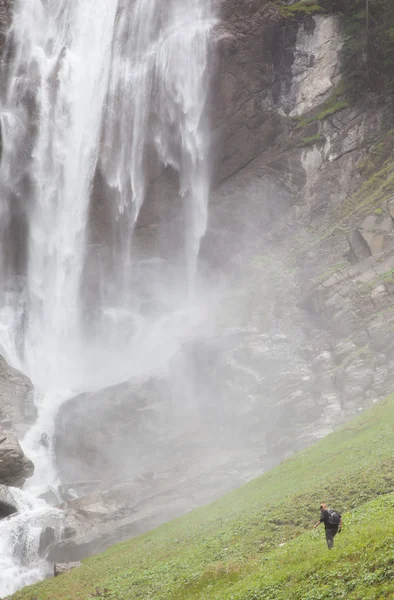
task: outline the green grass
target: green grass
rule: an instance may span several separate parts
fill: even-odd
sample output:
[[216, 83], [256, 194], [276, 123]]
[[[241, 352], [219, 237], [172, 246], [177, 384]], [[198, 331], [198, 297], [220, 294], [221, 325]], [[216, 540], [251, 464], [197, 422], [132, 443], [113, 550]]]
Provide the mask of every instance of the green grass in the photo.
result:
[[[394, 509], [394, 450], [393, 439], [394, 413], [394, 395], [384, 401], [311, 448], [209, 506], [194, 511], [143, 536], [115, 546], [100, 555], [86, 560], [81, 568], [71, 573], [26, 589], [12, 596], [16, 600], [86, 600], [95, 596], [115, 600], [183, 600], [187, 599], [218, 600], [323, 600], [342, 598], [351, 600], [394, 599], [394, 529], [392, 523]], [[344, 514], [344, 531], [336, 539], [336, 549], [330, 552], [326, 549], [323, 529], [310, 529], [318, 516], [318, 507], [321, 501], [326, 501]]]

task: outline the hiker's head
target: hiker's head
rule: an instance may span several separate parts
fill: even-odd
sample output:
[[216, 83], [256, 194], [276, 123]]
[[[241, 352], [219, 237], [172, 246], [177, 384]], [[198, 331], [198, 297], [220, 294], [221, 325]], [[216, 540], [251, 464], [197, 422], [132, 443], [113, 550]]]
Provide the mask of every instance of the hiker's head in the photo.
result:
[[325, 503], [321, 503], [320, 508], [320, 510], [326, 510], [328, 509], [328, 505]]

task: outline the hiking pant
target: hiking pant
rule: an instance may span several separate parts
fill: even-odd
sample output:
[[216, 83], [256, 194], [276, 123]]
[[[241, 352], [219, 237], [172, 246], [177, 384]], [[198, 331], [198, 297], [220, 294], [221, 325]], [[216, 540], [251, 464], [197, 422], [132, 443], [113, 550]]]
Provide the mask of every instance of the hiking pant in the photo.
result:
[[326, 534], [326, 539], [328, 548], [331, 549], [334, 547], [334, 538], [338, 531], [338, 527], [334, 528], [326, 528], [325, 532]]

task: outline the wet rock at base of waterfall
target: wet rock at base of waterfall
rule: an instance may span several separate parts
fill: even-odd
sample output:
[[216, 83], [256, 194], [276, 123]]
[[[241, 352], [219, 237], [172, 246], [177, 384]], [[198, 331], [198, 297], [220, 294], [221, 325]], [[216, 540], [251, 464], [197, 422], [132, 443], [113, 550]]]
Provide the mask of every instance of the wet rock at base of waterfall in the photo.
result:
[[44, 500], [49, 505], [54, 507], [61, 503], [61, 499], [60, 495], [53, 486], [49, 485], [48, 485], [44, 491], [39, 495], [39, 498]]
[[6, 485], [14, 487], [22, 487], [26, 479], [32, 476], [34, 472], [34, 466], [31, 460], [26, 457], [22, 449], [16, 436], [6, 431], [0, 426], [0, 483]]
[[81, 498], [77, 498], [62, 505], [64, 520], [64, 540], [50, 548], [49, 559], [56, 563], [68, 563], [79, 560], [106, 549], [109, 545], [133, 535], [135, 531], [127, 530], [127, 535], [121, 537], [117, 532], [118, 527], [127, 525], [135, 519], [135, 513], [133, 506], [135, 499], [132, 486], [126, 484], [122, 486], [115, 486], [109, 491], [104, 490], [89, 494]]
[[63, 502], [69, 502], [96, 490], [99, 489], [101, 484], [102, 484], [102, 480], [94, 480], [90, 481], [78, 481], [70, 483], [59, 485], [59, 494]]
[[43, 558], [48, 554], [49, 549], [56, 539], [56, 535], [55, 531], [53, 527], [47, 527], [41, 534], [39, 544], [39, 556]]
[[54, 566], [54, 576], [56, 577], [62, 574], [69, 572], [74, 569], [78, 568], [82, 566], [82, 562], [72, 562], [70, 563], [55, 563]]
[[[176, 484], [167, 481], [165, 486], [162, 481], [156, 485], [135, 481], [112, 487], [111, 490], [102, 490], [74, 500], [62, 505], [64, 520], [64, 539], [50, 547], [48, 560], [55, 563], [65, 563], [80, 560], [103, 551], [114, 544], [144, 533], [200, 505], [207, 499], [212, 500], [213, 494], [209, 492], [205, 483], [205, 499], [196, 502], [196, 493], [204, 489], [204, 485], [198, 477], [193, 486], [189, 485], [188, 492], [178, 490]], [[230, 486], [222, 489], [228, 491]]]
[[17, 370], [11, 367], [4, 358], [0, 355], [0, 426], [20, 437], [27, 431], [28, 426], [33, 423], [36, 417], [36, 409], [34, 405], [33, 390], [33, 386], [30, 380], [24, 375]]
[[0, 485], [0, 520], [10, 516], [17, 513], [16, 503], [12, 494], [8, 487], [4, 485]]

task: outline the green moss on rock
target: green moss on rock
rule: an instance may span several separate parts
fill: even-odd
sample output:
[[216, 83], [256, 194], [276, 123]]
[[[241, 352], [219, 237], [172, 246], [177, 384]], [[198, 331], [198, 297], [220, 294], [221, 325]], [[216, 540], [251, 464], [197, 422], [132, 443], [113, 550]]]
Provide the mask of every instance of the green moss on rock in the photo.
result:
[[316, 0], [304, 0], [288, 6], [280, 6], [279, 11], [282, 16], [286, 18], [293, 18], [298, 16], [309, 15], [317, 14], [323, 12], [323, 8], [320, 6]]
[[325, 142], [325, 138], [322, 134], [317, 134], [312, 136], [303, 138], [300, 141], [298, 145], [300, 147], [307, 147], [312, 146], [316, 144], [324, 143]]

